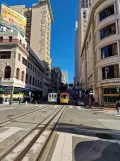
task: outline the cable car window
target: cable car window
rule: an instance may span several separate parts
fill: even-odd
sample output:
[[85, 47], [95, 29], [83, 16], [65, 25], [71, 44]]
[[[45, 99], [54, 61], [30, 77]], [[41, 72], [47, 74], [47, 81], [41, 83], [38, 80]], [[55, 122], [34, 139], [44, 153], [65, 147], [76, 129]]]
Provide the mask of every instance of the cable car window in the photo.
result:
[[49, 98], [51, 98], [51, 95], [49, 95]]

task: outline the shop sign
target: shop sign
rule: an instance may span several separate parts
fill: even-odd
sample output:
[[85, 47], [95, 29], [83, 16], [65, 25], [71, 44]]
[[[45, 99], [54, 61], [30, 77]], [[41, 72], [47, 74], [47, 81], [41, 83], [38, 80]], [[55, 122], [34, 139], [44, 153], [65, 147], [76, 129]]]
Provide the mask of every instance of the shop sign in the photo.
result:
[[120, 84], [120, 81], [114, 81], [110, 82], [106, 82], [100, 83], [100, 86], [107, 85], [116, 84]]

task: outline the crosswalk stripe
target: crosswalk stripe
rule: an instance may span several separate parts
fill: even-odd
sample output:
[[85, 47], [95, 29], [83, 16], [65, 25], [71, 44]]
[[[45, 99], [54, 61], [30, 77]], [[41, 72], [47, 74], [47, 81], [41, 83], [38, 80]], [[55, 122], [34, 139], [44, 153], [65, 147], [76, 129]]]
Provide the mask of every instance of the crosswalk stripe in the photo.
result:
[[68, 135], [65, 133], [61, 133], [59, 136], [55, 149], [52, 157], [51, 161], [57, 161], [55, 160], [60, 161], [72, 161], [72, 135]]
[[20, 130], [22, 130], [22, 128], [12, 127], [9, 128], [9, 129], [5, 131], [0, 134], [0, 142], [1, 142], [6, 139]]

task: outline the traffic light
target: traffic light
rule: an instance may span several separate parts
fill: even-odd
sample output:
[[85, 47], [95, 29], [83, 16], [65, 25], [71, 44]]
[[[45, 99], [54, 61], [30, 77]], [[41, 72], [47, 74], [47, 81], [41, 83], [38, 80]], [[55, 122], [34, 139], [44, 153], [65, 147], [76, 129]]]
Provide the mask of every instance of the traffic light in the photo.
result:
[[119, 86], [116, 86], [117, 93], [119, 93]]
[[91, 94], [93, 94], [93, 89], [91, 87], [90, 90], [89, 94], [93, 95]]
[[4, 91], [3, 90], [3, 86], [1, 84], [0, 86], [0, 92]]

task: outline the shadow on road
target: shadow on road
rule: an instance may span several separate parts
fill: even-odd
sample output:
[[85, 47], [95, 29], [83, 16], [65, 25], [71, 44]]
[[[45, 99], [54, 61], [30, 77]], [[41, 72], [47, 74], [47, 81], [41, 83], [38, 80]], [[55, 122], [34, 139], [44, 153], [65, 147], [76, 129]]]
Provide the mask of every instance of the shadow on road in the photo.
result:
[[75, 148], [74, 155], [75, 158], [73, 159], [76, 161], [120, 161], [120, 146], [116, 143], [105, 142], [97, 140], [98, 141], [86, 141], [78, 143]]
[[[89, 126], [85, 126], [81, 124], [80, 125], [70, 124], [60, 123], [58, 128], [57, 130], [58, 132], [62, 132], [74, 134], [89, 136], [94, 136], [99, 137], [99, 134], [109, 134], [113, 136], [113, 137], [115, 136], [111, 131], [111, 130], [104, 128], [100, 128]], [[120, 133], [120, 131], [116, 130], [113, 131], [116, 133]], [[105, 139], [107, 139], [106, 137]], [[117, 139], [119, 139], [118, 137]]]

